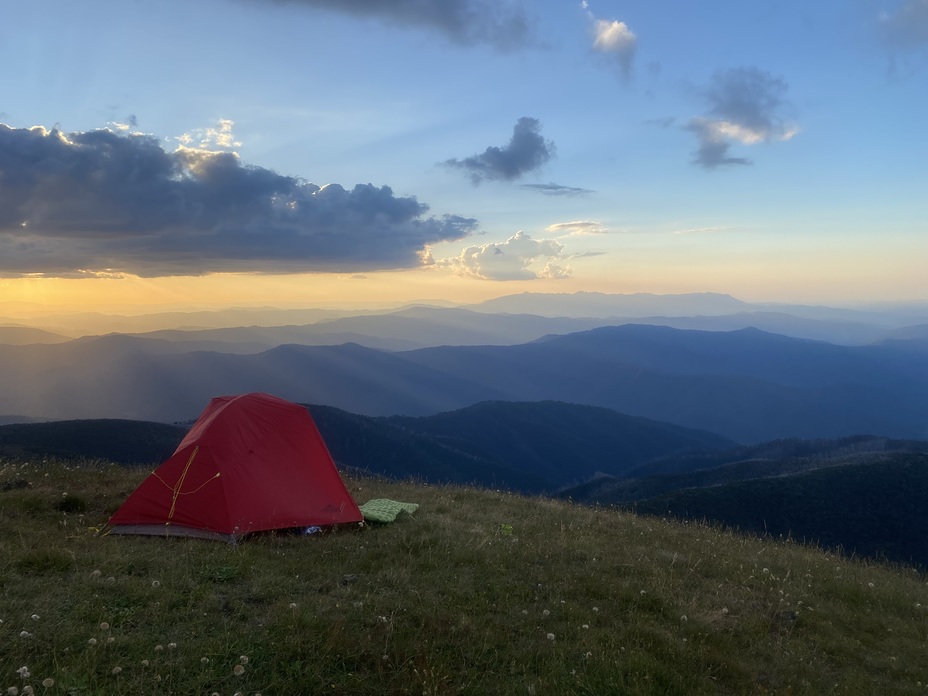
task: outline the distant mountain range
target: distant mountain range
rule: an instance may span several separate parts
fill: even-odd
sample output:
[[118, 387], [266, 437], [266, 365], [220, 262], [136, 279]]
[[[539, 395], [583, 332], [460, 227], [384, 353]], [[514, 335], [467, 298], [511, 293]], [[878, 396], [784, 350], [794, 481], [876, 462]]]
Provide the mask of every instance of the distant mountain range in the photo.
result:
[[918, 439], [928, 437], [928, 352], [916, 341], [896, 340], [865, 346], [845, 346], [787, 337], [750, 329], [726, 332], [688, 331], [649, 325], [626, 324], [543, 338], [518, 345], [442, 346], [401, 352], [380, 351], [353, 344], [334, 346], [285, 345], [253, 354], [190, 350], [184, 342], [116, 334], [47, 345], [0, 345], [0, 413], [55, 419], [116, 417], [171, 422], [194, 418], [213, 396], [264, 390], [291, 401], [318, 403], [365, 415], [432, 415], [486, 401], [560, 401], [595, 406], [720, 434], [743, 444], [787, 437], [838, 437], [861, 434]]

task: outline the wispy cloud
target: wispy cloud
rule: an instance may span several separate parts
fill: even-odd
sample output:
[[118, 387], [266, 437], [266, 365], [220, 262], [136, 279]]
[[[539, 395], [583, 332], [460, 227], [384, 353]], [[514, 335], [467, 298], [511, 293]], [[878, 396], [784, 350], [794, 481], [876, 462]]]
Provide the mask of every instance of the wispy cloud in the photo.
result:
[[540, 168], [554, 156], [555, 148], [553, 143], [544, 139], [540, 134], [541, 124], [536, 118], [522, 117], [514, 125], [512, 137], [508, 144], [502, 147], [490, 146], [482, 153], [462, 159], [450, 159], [443, 162], [445, 166], [461, 169], [469, 174], [473, 183], [477, 185], [485, 180], [496, 180], [513, 181], [527, 173]]
[[594, 193], [593, 190], [562, 185], [551, 183], [545, 184], [520, 184], [521, 187], [533, 190], [548, 196], [562, 196], [571, 197], [588, 195]]
[[546, 231], [559, 237], [599, 235], [606, 234], [608, 231], [604, 224], [598, 221], [571, 221], [567, 222], [557, 223], [547, 226]]
[[798, 126], [785, 121], [781, 113], [787, 105], [784, 97], [789, 85], [781, 78], [755, 68], [739, 68], [719, 72], [714, 75], [709, 86], [702, 91], [702, 96], [708, 106], [708, 114], [690, 120], [684, 127], [696, 135], [699, 144], [693, 163], [711, 169], [723, 165], [737, 164], [744, 165], [751, 164], [751, 160], [745, 157], [731, 157], [728, 153], [732, 144], [753, 145], [759, 143], [791, 140], [798, 132]]
[[[441, 259], [434, 262], [436, 266], [449, 269], [459, 275], [488, 280], [506, 280], [557, 279], [570, 277], [573, 269], [564, 263], [563, 245], [552, 239], [536, 240], [526, 233], [519, 231], [504, 242], [470, 246], [464, 249], [459, 256]], [[541, 262], [545, 264], [540, 268], [536, 268]]]
[[316, 271], [350, 272], [420, 266], [420, 254], [429, 244], [463, 238], [476, 227], [476, 220], [456, 216], [428, 217], [428, 206], [411, 197], [396, 197], [389, 187], [361, 183], [348, 190], [337, 184], [321, 186], [263, 168], [244, 165], [234, 152], [209, 150], [212, 143], [234, 146], [228, 121], [170, 152], [153, 136], [109, 129], [72, 133], [41, 128], [23, 129], [0, 126], [0, 276], [36, 275], [58, 276], [130, 273], [145, 276], [200, 275], [215, 272], [282, 273]]
[[744, 229], [738, 226], [717, 226], [713, 227], [689, 228], [675, 230], [671, 233], [674, 235], [685, 235], [712, 234], [742, 229]]
[[521, 3], [511, 0], [255, 0], [272, 4], [301, 5], [359, 17], [368, 17], [398, 26], [423, 29], [436, 32], [454, 43], [465, 46], [486, 45], [505, 51], [534, 43], [534, 21], [524, 10]]
[[878, 27], [883, 39], [893, 48], [903, 51], [910, 51], [928, 47], [928, 0], [905, 0], [892, 12], [887, 12], [880, 15]]

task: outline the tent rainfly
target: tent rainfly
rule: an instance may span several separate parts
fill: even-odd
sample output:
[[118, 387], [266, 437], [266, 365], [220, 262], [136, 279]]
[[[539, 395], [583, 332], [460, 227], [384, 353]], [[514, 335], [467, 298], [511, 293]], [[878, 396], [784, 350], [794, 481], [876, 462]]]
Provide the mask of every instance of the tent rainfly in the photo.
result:
[[344, 484], [318, 430], [306, 408], [264, 393], [214, 397], [170, 458], [160, 465], [128, 498], [110, 519], [111, 533], [201, 537], [233, 541], [244, 535], [259, 531], [360, 522], [363, 517]]

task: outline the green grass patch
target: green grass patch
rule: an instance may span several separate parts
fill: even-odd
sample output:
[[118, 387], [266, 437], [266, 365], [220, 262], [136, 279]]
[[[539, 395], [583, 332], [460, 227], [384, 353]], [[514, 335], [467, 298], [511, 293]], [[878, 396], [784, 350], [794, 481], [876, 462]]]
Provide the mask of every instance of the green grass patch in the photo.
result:
[[[42, 694], [440, 694], [920, 694], [928, 683], [924, 652], [928, 644], [928, 578], [910, 569], [861, 562], [786, 541], [757, 540], [719, 529], [494, 492], [363, 479], [347, 481], [358, 502], [384, 497], [421, 504], [418, 513], [387, 526], [345, 528], [320, 535], [259, 535], [236, 545], [198, 540], [98, 535], [108, 515], [147, 473], [102, 465], [87, 469], [53, 463], [0, 466], [0, 481], [20, 477], [32, 485], [0, 493], [0, 691], [28, 686]], [[85, 501], [82, 511], [55, 511], [54, 502], [65, 498]], [[44, 501], [37, 514], [24, 514], [34, 500]]]

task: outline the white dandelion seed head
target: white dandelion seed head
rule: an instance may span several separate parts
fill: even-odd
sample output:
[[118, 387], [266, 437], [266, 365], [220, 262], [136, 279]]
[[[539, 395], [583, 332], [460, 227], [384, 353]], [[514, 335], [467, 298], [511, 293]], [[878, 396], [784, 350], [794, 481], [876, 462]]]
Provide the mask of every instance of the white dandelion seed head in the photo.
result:
[[200, 662], [205, 665], [209, 663], [209, 658], [204, 656], [204, 657], [201, 658]]
[[297, 603], [293, 602], [292, 602], [288, 605], [289, 607], [289, 609], [295, 609], [298, 607]]
[[113, 675], [118, 675], [122, 672], [122, 668], [119, 666], [114, 666], [111, 671]]
[[30, 616], [33, 621], [38, 621], [40, 618], [41, 617], [37, 614], [34, 614]]
[[233, 674], [236, 676], [240, 676], [244, 674], [245, 670], [244, 666], [242, 664], [238, 664], [233, 667]]
[[100, 623], [99, 628], [102, 630], [109, 630], [110, 626], [111, 625], [107, 622], [105, 621]]
[[243, 665], [248, 664], [249, 660], [248, 656], [244, 655], [239, 656], [239, 660]]
[[27, 678], [31, 676], [28, 667], [24, 665], [15, 671], [23, 679]]
[[90, 638], [88, 641], [88, 645], [93, 646], [97, 644], [97, 639], [93, 638]]
[[549, 641], [554, 641], [555, 639], [555, 634], [551, 633], [547, 633], [547, 636], [546, 636]]
[[177, 645], [175, 642], [172, 642], [168, 643], [168, 648], [173, 650], [174, 649], [178, 646]]
[[18, 696], [19, 692], [18, 688], [16, 686], [12, 686], [7, 689], [7, 694], [10, 696]]
[[543, 616], [548, 616], [550, 615], [550, 611], [548, 609], [544, 609], [542, 613]]
[[33, 635], [29, 632], [24, 630], [20, 632], [19, 636], [22, 638], [31, 638], [32, 636]]
[[51, 688], [55, 685], [55, 680], [52, 678], [47, 678], [42, 681], [42, 686], [47, 689]]

